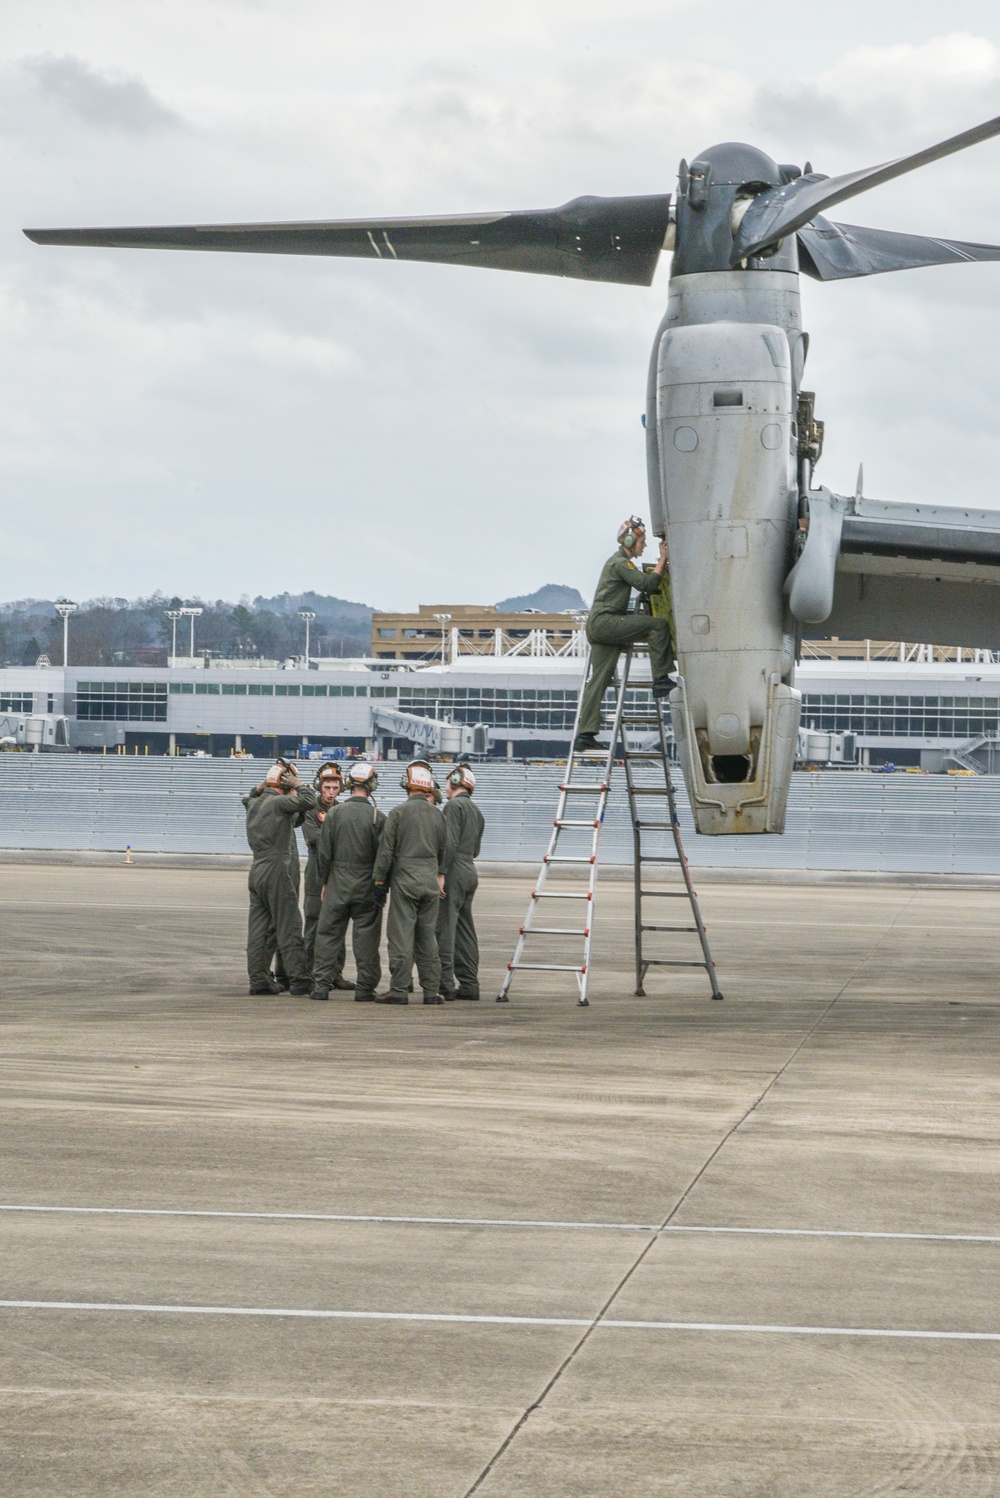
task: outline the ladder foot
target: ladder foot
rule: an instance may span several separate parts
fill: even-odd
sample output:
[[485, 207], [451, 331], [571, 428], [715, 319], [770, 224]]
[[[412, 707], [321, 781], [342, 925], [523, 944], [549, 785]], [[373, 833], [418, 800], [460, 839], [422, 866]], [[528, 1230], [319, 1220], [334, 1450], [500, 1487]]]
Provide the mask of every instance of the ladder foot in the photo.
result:
[[578, 1001], [577, 1007], [589, 1007], [589, 1000], [585, 997], [581, 997]]
[[508, 997], [502, 993], [497, 995], [496, 1003], [508, 1003], [509, 1001]]
[[636, 988], [634, 992], [635, 996], [642, 997], [646, 996], [644, 988], [640, 986]]
[[712, 997], [713, 1001], [724, 1001], [724, 996], [722, 992], [713, 992]]

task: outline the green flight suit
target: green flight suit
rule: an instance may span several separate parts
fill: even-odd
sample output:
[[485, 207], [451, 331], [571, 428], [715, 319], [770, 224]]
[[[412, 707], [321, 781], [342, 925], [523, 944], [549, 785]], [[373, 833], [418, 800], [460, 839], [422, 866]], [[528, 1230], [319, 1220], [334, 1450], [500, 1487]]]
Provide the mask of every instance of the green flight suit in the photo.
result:
[[393, 997], [406, 997], [415, 960], [423, 996], [436, 998], [440, 990], [440, 969], [436, 933], [440, 894], [437, 876], [444, 873], [447, 837], [444, 819], [440, 811], [417, 792], [388, 813], [374, 869], [375, 882], [392, 888], [387, 927], [390, 967], [390, 992]]
[[295, 984], [306, 983], [308, 978], [296, 884], [291, 869], [299, 870], [294, 830], [297, 818], [315, 804], [315, 794], [310, 788], [300, 787], [296, 792], [284, 794], [268, 786], [258, 796], [248, 798], [246, 821], [247, 838], [254, 856], [248, 882], [250, 896], [247, 950], [248, 969], [251, 988], [265, 988], [269, 976], [268, 943], [272, 934], [290, 981]]
[[[307, 962], [311, 972], [314, 966], [316, 934], [322, 903], [322, 886], [324, 881], [320, 878], [317, 859], [317, 851], [322, 829], [330, 813], [339, 805], [336, 801], [329, 807], [324, 807], [318, 799], [317, 804], [307, 812], [303, 824], [303, 834], [308, 853], [304, 879], [304, 942]], [[336, 956], [333, 982], [342, 977], [347, 945], [343, 941]]]
[[447, 835], [445, 878], [445, 899], [440, 902], [437, 924], [437, 940], [441, 966], [441, 992], [448, 998], [457, 990], [464, 997], [479, 997], [479, 948], [472, 912], [472, 903], [479, 882], [474, 860], [479, 856], [485, 823], [482, 813], [468, 792], [462, 790], [446, 801], [442, 809]]
[[[276, 933], [273, 926], [269, 928], [266, 940], [266, 963], [267, 969], [279, 983], [287, 985], [289, 981], [278, 945]], [[295, 897], [298, 902], [301, 883], [300, 861], [297, 840], [293, 832], [288, 860], [289, 873], [295, 892]], [[242, 803], [248, 810], [252, 802], [262, 794], [265, 787], [259, 784], [242, 798]], [[301, 811], [294, 820], [293, 829], [303, 826], [306, 814]]]
[[632, 561], [622, 547], [604, 564], [586, 626], [587, 637], [591, 645], [590, 676], [584, 691], [578, 730], [580, 734], [598, 734], [601, 726], [601, 706], [604, 695], [613, 678], [622, 649], [631, 644], [648, 644], [653, 681], [660, 681], [669, 675], [673, 666], [672, 628], [669, 617], [654, 617], [644, 614], [626, 614], [632, 588], [647, 595], [669, 590], [669, 579], [643, 570]]
[[325, 817], [317, 846], [317, 876], [326, 889], [316, 931], [314, 971], [315, 989], [328, 991], [342, 972], [348, 922], [352, 922], [352, 946], [357, 968], [356, 992], [360, 995], [374, 995], [381, 980], [380, 945], [382, 914], [373, 897], [373, 870], [386, 818], [367, 796], [352, 795]]

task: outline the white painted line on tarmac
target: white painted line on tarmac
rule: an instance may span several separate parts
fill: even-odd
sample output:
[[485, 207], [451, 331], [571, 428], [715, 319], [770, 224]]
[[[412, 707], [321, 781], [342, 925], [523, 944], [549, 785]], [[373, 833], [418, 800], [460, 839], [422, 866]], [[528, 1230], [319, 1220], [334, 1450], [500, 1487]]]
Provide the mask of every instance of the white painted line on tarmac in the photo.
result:
[[962, 1234], [864, 1230], [837, 1230], [749, 1227], [703, 1226], [669, 1224], [657, 1232], [683, 1234], [765, 1236], [800, 1238], [912, 1241], [1000, 1244], [1000, 1235]]
[[365, 1224], [388, 1224], [470, 1227], [506, 1227], [539, 1229], [658, 1232], [661, 1224], [562, 1221], [380, 1215], [234, 1211], [203, 1209], [147, 1209], [34, 1205], [0, 1205], [0, 1212], [45, 1213], [196, 1218], [213, 1218], [276, 1221], [304, 1221]]
[[913, 1328], [875, 1328], [718, 1322], [696, 1322], [445, 1313], [218, 1306], [194, 1306], [148, 1303], [74, 1302], [28, 1300], [0, 1300], [0, 1309], [116, 1313], [246, 1317], [511, 1326], [720, 1333], [725, 1334], [766, 1334], [1000, 1342], [1000, 1332], [937, 1330]]
[[128, 911], [152, 915], [162, 912], [196, 912], [202, 914], [212, 914], [218, 912], [237, 912], [245, 915], [246, 905], [227, 906], [216, 904], [210, 905], [165, 905], [145, 903], [141, 904], [118, 902], [92, 901], [1, 899], [0, 909], [16, 909], [22, 907], [38, 907], [59, 910], [71, 909], [75, 911], [99, 909]]
[[337, 1223], [474, 1227], [499, 1227], [583, 1231], [620, 1231], [671, 1234], [751, 1236], [829, 1239], [843, 1239], [1000, 1244], [1000, 1235], [889, 1231], [783, 1228], [611, 1222], [411, 1216], [375, 1214], [336, 1214], [221, 1210], [0, 1204], [0, 1212], [21, 1213], [196, 1218], [277, 1221], [304, 1221]]

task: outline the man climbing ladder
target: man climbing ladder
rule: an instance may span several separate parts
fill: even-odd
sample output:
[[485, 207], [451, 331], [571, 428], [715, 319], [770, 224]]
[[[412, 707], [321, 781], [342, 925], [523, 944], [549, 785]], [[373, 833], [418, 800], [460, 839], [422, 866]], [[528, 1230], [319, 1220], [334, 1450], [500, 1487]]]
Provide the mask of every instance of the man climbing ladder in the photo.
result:
[[[666, 698], [672, 686], [673, 644], [670, 618], [666, 544], [661, 540], [658, 561], [648, 573], [636, 565], [646, 546], [645, 522], [633, 515], [618, 529], [618, 551], [604, 564], [585, 629], [591, 646], [591, 674], [584, 691], [574, 752], [585, 753], [601, 749], [596, 736], [600, 729], [602, 701], [614, 675], [622, 649], [638, 643], [648, 644], [652, 671], [652, 691], [655, 698]], [[632, 588], [647, 595], [667, 593], [667, 608], [657, 616], [627, 613]]]

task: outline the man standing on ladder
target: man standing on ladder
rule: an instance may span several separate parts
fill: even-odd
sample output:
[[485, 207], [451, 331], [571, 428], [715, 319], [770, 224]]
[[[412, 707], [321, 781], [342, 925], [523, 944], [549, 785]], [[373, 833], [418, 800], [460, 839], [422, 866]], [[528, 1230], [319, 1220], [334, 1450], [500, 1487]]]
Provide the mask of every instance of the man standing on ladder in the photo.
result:
[[[574, 753], [603, 752], [596, 738], [601, 726], [601, 703], [614, 675], [622, 649], [635, 644], [648, 645], [652, 671], [652, 690], [654, 698], [665, 698], [674, 684], [669, 673], [674, 665], [666, 545], [661, 539], [658, 561], [648, 573], [636, 565], [646, 546], [645, 522], [633, 515], [618, 529], [618, 551], [604, 564], [585, 629], [591, 646], [590, 676], [584, 692]], [[647, 595], [666, 593], [668, 606], [664, 616], [627, 613], [632, 588]]]

